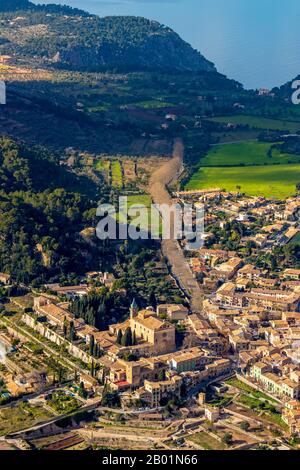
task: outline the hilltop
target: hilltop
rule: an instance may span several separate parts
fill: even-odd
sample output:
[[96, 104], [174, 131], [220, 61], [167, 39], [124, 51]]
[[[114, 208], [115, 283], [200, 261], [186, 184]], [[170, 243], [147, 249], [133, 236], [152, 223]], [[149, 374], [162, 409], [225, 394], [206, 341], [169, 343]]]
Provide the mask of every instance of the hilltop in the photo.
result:
[[32, 3], [27, 0], [2, 0], [0, 7], [0, 12], [4, 12], [21, 10], [25, 10], [36, 7]]
[[71, 13], [69, 14], [77, 15], [75, 14], [87, 16], [89, 14], [81, 10], [64, 5], [49, 4], [47, 5], [36, 5], [28, 0], [1, 0], [0, 9], [0, 13], [3, 12], [31, 11], [58, 12], [56, 13], [66, 14]]
[[36, 5], [26, 0], [4, 0], [0, 7], [1, 30], [0, 35], [0, 54], [10, 54], [26, 59], [36, 59], [43, 65], [50, 64], [60, 68], [89, 71], [98, 71], [110, 69], [135, 70], [153, 70], [190, 71], [194, 72], [205, 71], [215, 71], [214, 65], [182, 39], [172, 29], [161, 24], [141, 17], [119, 16], [101, 18], [82, 11], [59, 5]]

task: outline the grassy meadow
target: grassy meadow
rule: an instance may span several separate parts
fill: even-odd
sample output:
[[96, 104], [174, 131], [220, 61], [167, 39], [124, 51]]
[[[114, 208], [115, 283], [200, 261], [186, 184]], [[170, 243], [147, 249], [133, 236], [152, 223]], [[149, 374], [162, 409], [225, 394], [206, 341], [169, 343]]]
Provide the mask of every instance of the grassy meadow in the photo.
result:
[[274, 165], [272, 166], [234, 167], [223, 168], [223, 167], [208, 168], [202, 167], [192, 176], [186, 187], [187, 190], [214, 188], [220, 188], [229, 191], [236, 191], [239, 185], [241, 192], [254, 196], [260, 195], [270, 198], [284, 199], [296, 193], [295, 187], [300, 180], [300, 165]]
[[242, 192], [252, 196], [259, 195], [271, 198], [284, 199], [296, 193], [296, 184], [300, 182], [300, 155], [282, 154], [277, 150], [274, 150], [270, 153], [271, 144], [258, 142], [257, 141], [251, 142], [247, 142], [238, 142], [231, 144], [223, 144], [212, 146], [207, 155], [200, 160], [201, 167], [192, 176], [187, 184], [186, 189], [190, 190], [212, 188], [219, 188], [231, 191], [235, 191], [240, 187]]
[[107, 160], [105, 160], [101, 159], [96, 162], [95, 165], [96, 170], [101, 172], [104, 171], [109, 171], [110, 166], [110, 162]]
[[232, 115], [230, 116], [224, 116], [212, 118], [208, 119], [213, 122], [226, 123], [224, 124], [231, 123], [237, 125], [247, 125], [252, 128], [260, 129], [277, 130], [283, 131], [296, 132], [300, 130], [300, 122], [282, 120], [272, 119], [258, 116], [244, 115]]
[[[141, 194], [137, 195], [131, 195], [127, 196], [127, 200], [128, 208], [133, 208], [133, 206], [137, 206], [142, 205], [147, 208], [147, 213], [141, 213], [137, 210], [135, 215], [129, 216], [129, 220], [133, 225], [140, 226], [141, 230], [147, 232], [150, 227], [151, 217], [151, 207], [152, 201], [150, 196], [145, 194]], [[161, 226], [159, 223], [159, 226], [155, 232], [158, 237], [161, 232]], [[126, 219], [120, 214], [120, 217], [117, 219], [121, 222]]]
[[272, 150], [272, 156], [269, 156], [268, 152], [272, 144], [258, 142], [254, 142], [241, 142], [230, 144], [215, 145], [210, 150], [206, 157], [201, 160], [201, 166], [219, 166], [260, 165], [289, 164], [287, 163], [300, 163], [300, 155], [281, 154], [278, 150]]

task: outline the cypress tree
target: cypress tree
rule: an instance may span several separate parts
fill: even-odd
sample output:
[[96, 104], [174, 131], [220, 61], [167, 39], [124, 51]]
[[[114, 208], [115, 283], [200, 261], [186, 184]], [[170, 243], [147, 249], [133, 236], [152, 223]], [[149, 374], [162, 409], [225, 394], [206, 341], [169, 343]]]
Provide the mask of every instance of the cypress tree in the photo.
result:
[[137, 345], [137, 342], [136, 333], [134, 330], [133, 335], [132, 344], [135, 345]]
[[86, 398], [87, 394], [85, 389], [84, 384], [83, 382], [80, 382], [79, 391], [79, 393], [78, 391], [80, 397], [85, 398]]
[[153, 309], [156, 310], [157, 306], [157, 301], [156, 296], [154, 291], [152, 290], [150, 294], [149, 299], [150, 307], [151, 305]]
[[122, 340], [123, 334], [121, 328], [119, 331], [118, 329], [117, 340], [117, 344], [121, 345], [122, 344]]
[[72, 342], [76, 339], [75, 328], [74, 323], [72, 320], [70, 323], [70, 330], [69, 337], [71, 342]]
[[132, 346], [132, 334], [131, 329], [129, 326], [126, 330], [124, 335], [122, 339], [122, 345], [126, 347], [131, 346]]
[[93, 355], [94, 349], [95, 339], [93, 335], [91, 335], [90, 342], [90, 355]]
[[67, 323], [66, 318], [64, 318], [63, 329], [63, 335], [66, 339], [67, 335]]

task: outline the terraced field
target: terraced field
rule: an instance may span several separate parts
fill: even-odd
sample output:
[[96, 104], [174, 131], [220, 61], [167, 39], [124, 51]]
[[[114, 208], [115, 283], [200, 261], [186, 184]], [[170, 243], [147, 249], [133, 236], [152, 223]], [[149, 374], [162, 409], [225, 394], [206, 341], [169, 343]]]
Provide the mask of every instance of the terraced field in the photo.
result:
[[111, 168], [112, 186], [115, 188], [122, 188], [123, 184], [123, 180], [122, 169], [121, 163], [118, 161], [113, 161], [111, 164]]
[[26, 403], [22, 403], [16, 406], [8, 408], [4, 408], [0, 410], [0, 436], [21, 430], [39, 423], [54, 416], [43, 408], [38, 406], [33, 406]]
[[212, 435], [205, 432], [200, 432], [188, 437], [187, 441], [188, 440], [189, 440], [200, 446], [205, 450], [222, 450], [226, 449], [226, 445], [221, 442], [212, 436]]

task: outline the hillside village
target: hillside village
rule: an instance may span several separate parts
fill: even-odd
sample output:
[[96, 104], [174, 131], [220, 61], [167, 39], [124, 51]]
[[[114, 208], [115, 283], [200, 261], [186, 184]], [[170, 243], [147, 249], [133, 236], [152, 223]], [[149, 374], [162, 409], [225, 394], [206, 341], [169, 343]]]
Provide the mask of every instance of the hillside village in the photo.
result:
[[[291, 83], [275, 88], [245, 89], [242, 84], [218, 72], [215, 66], [166, 25], [138, 16], [110, 16], [102, 18], [67, 6], [34, 4], [26, 0], [2, 0], [0, 7], [0, 83], [3, 92], [0, 120], [0, 317], [0, 450], [150, 450], [154, 451], [241, 450], [300, 450], [300, 183], [300, 110], [291, 103]], [[179, 240], [162, 236], [160, 223], [155, 237], [150, 238], [149, 223], [153, 204], [193, 206], [192, 227], [201, 229], [201, 247], [195, 247], [186, 234]], [[101, 241], [97, 231], [98, 207], [105, 204], [114, 205], [119, 237]], [[134, 225], [134, 217], [124, 218], [119, 196], [127, 196], [128, 209], [137, 204], [145, 209], [143, 223]], [[128, 235], [130, 224], [147, 237], [140, 241]], [[203, 220], [196, 219], [197, 209], [204, 214]], [[119, 234], [126, 227], [126, 237]]]
[[[0, 373], [7, 389], [2, 393], [2, 402], [45, 390], [54, 383], [61, 384], [75, 374], [76, 395], [88, 403], [104, 404], [124, 410], [146, 410], [150, 419], [163, 410], [172, 402], [180, 415], [189, 402], [190, 414], [197, 416], [201, 411], [213, 422], [222, 423], [224, 413], [236, 412], [241, 404], [225, 391], [232, 388], [241, 393], [244, 387], [254, 395], [242, 405], [254, 411], [260, 403], [254, 398], [260, 392], [264, 398], [261, 402], [268, 409], [268, 404], [273, 403], [275, 416], [280, 417], [284, 432], [294, 436], [300, 434], [300, 373], [299, 354], [300, 316], [300, 266], [296, 269], [292, 242], [299, 234], [298, 218], [300, 207], [300, 200], [297, 196], [284, 201], [272, 201], [259, 197], [248, 197], [215, 189], [210, 191], [174, 193], [176, 201], [204, 204], [206, 221], [205, 246], [195, 251], [187, 250], [187, 242], [181, 242], [191, 271], [204, 295], [202, 313], [194, 313], [188, 304], [160, 304], [141, 309], [133, 297], [129, 311], [123, 322], [109, 324], [107, 330], [100, 330], [79, 317], [72, 306], [77, 299], [89, 298], [95, 289], [94, 280], [98, 279], [98, 285], [113, 290], [116, 279], [112, 273], [91, 272], [76, 286], [44, 285], [44, 293], [29, 292], [25, 296], [11, 298], [12, 315], [1, 314], [1, 339], [10, 338], [5, 366]], [[47, 346], [47, 357], [58, 353], [66, 375], [64, 379], [49, 373], [45, 352], [40, 351], [40, 367], [23, 369], [22, 358], [29, 338], [34, 359], [38, 344]], [[2, 272], [0, 279], [5, 289], [10, 287], [10, 277]]]

